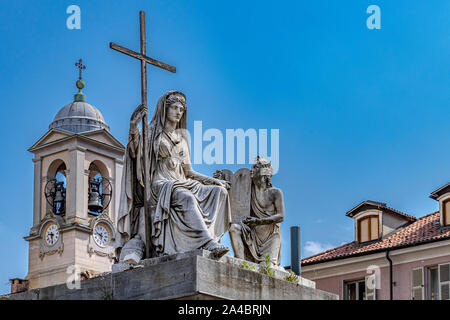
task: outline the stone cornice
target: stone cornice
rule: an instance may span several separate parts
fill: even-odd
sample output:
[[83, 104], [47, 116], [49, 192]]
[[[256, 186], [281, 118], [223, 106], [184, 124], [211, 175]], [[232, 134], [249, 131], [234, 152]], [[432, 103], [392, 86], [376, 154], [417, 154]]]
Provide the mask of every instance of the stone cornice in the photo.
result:
[[77, 145], [74, 145], [68, 148], [69, 153], [70, 152], [75, 150], [83, 152], [85, 152], [87, 149], [81, 146]]
[[76, 147], [80, 148], [84, 148], [88, 151], [100, 154], [108, 157], [114, 160], [117, 159], [121, 162], [126, 149], [124, 149], [114, 146], [80, 135], [74, 135], [55, 141], [53, 141], [47, 144], [39, 146], [33, 149], [28, 150], [36, 155], [34, 156], [43, 157], [47, 156], [64, 151], [69, 151]]
[[[73, 140], [77, 140], [78, 139], [87, 142], [91, 142], [95, 145], [96, 145], [107, 148], [111, 150], [119, 153], [123, 155], [125, 151], [125, 147], [120, 147], [105, 143], [95, 139], [89, 137], [89, 136], [81, 134], [72, 134], [68, 136], [42, 145], [36, 145], [28, 149], [29, 152], [35, 153], [40, 150], [56, 145]], [[66, 149], [58, 150], [59, 151], [66, 150], [69, 148], [64, 148]], [[112, 134], [111, 137], [113, 137]]]
[[124, 164], [124, 160], [122, 159], [117, 159], [116, 157], [115, 162], [117, 164], [123, 165]]
[[[77, 223], [73, 223], [73, 224], [66, 225], [62, 225], [60, 228], [60, 232], [63, 232], [72, 230], [76, 230], [88, 233], [90, 233], [92, 232], [92, 228], [90, 226]], [[24, 240], [29, 241], [41, 238], [39, 233], [36, 234], [31, 234], [29, 235], [24, 237]]]
[[77, 223], [74, 223], [74, 224], [62, 226], [60, 231], [68, 231], [76, 229], [74, 230], [82, 231], [87, 233], [91, 233], [92, 231], [92, 229], [88, 226]]

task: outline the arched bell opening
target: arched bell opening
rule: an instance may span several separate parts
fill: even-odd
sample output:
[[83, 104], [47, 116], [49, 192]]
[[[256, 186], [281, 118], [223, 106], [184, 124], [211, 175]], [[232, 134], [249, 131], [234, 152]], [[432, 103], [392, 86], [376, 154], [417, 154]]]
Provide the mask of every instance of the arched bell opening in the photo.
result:
[[61, 160], [55, 160], [49, 167], [47, 173], [47, 181], [44, 189], [44, 193], [46, 200], [46, 212], [52, 211], [53, 214], [62, 216], [65, 215], [66, 207], [66, 171], [67, 169], [65, 163]]
[[108, 213], [108, 207], [111, 200], [112, 192], [112, 185], [108, 177], [109, 173], [107, 168], [101, 161], [95, 160], [90, 164], [89, 168], [88, 191], [88, 214], [97, 216], [103, 213]]

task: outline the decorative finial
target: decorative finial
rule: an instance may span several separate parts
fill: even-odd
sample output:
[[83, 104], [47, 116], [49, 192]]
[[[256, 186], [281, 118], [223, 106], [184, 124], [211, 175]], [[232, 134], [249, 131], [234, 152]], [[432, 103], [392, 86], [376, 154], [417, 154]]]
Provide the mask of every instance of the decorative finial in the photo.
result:
[[85, 102], [86, 100], [86, 96], [82, 93], [81, 89], [84, 88], [85, 84], [83, 80], [82, 79], [82, 70], [86, 70], [86, 66], [82, 64], [82, 59], [80, 58], [75, 64], [75, 65], [79, 70], [79, 78], [76, 82], [76, 86], [79, 90], [77, 94], [74, 95], [74, 101], [77, 102]]
[[78, 62], [75, 63], [75, 65], [79, 70], [79, 80], [82, 80], [82, 70], [85, 70], [86, 68], [86, 66], [82, 64], [82, 59], [80, 58]]

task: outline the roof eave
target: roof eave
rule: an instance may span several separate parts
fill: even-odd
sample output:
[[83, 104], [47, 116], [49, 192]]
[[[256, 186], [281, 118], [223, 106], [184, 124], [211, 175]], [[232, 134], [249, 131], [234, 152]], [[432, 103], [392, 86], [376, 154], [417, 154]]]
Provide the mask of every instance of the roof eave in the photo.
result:
[[412, 243], [404, 245], [395, 246], [386, 248], [378, 249], [370, 251], [354, 254], [326, 259], [307, 263], [301, 263], [301, 266], [307, 266], [322, 263], [349, 258], [357, 257], [362, 256], [373, 254], [381, 252], [391, 251], [405, 248], [410, 247], [412, 247], [424, 244], [436, 242], [440, 241], [449, 240], [450, 236], [449, 236], [441, 238], [426, 240], [424, 241]]
[[432, 192], [431, 193], [429, 197], [432, 199], [436, 200], [442, 195], [446, 193], [441, 193], [441, 191], [446, 189], [446, 188], [450, 187], [450, 183], [447, 183], [447, 184], [439, 188]]

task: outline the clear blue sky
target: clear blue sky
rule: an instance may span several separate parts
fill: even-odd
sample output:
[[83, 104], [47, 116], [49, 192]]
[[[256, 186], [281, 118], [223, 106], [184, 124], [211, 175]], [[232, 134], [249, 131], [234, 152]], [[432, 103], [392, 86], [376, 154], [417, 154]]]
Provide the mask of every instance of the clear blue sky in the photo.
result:
[[[289, 264], [289, 226], [301, 225], [303, 254], [311, 253], [306, 248], [325, 248], [353, 240], [353, 221], [345, 216], [346, 211], [365, 199], [387, 202], [390, 206], [416, 216], [422, 216], [437, 209], [437, 203], [428, 198], [429, 193], [449, 181], [450, 136], [449, 105], [450, 2], [446, 0], [420, 1], [403, 0], [281, 1], [99, 1], [25, 1], [1, 1], [0, 8], [0, 71], [2, 156], [0, 162], [1, 191], [3, 202], [0, 221], [0, 293], [9, 292], [8, 278], [27, 275], [28, 248], [24, 238], [32, 224], [33, 170], [32, 155], [26, 150], [44, 134], [57, 111], [73, 99], [77, 74], [74, 63], [80, 56], [87, 66], [84, 76], [87, 101], [101, 110], [115, 137], [126, 144], [129, 116], [139, 102], [139, 63], [108, 48], [110, 40], [138, 51], [138, 10], [146, 10], [149, 56], [177, 66], [177, 75], [151, 67], [149, 79], [149, 102], [151, 109], [162, 92], [171, 89], [183, 90], [188, 98], [188, 121], [191, 128], [194, 120], [203, 120], [203, 128], [269, 128], [280, 128], [280, 168], [272, 183], [284, 191], [286, 216], [283, 226], [282, 265]], [[81, 30], [68, 30], [66, 9], [71, 3], [81, 6]], [[381, 8], [381, 30], [368, 30], [366, 8], [374, 3]], [[194, 168], [207, 175], [224, 165], [199, 165]]]

